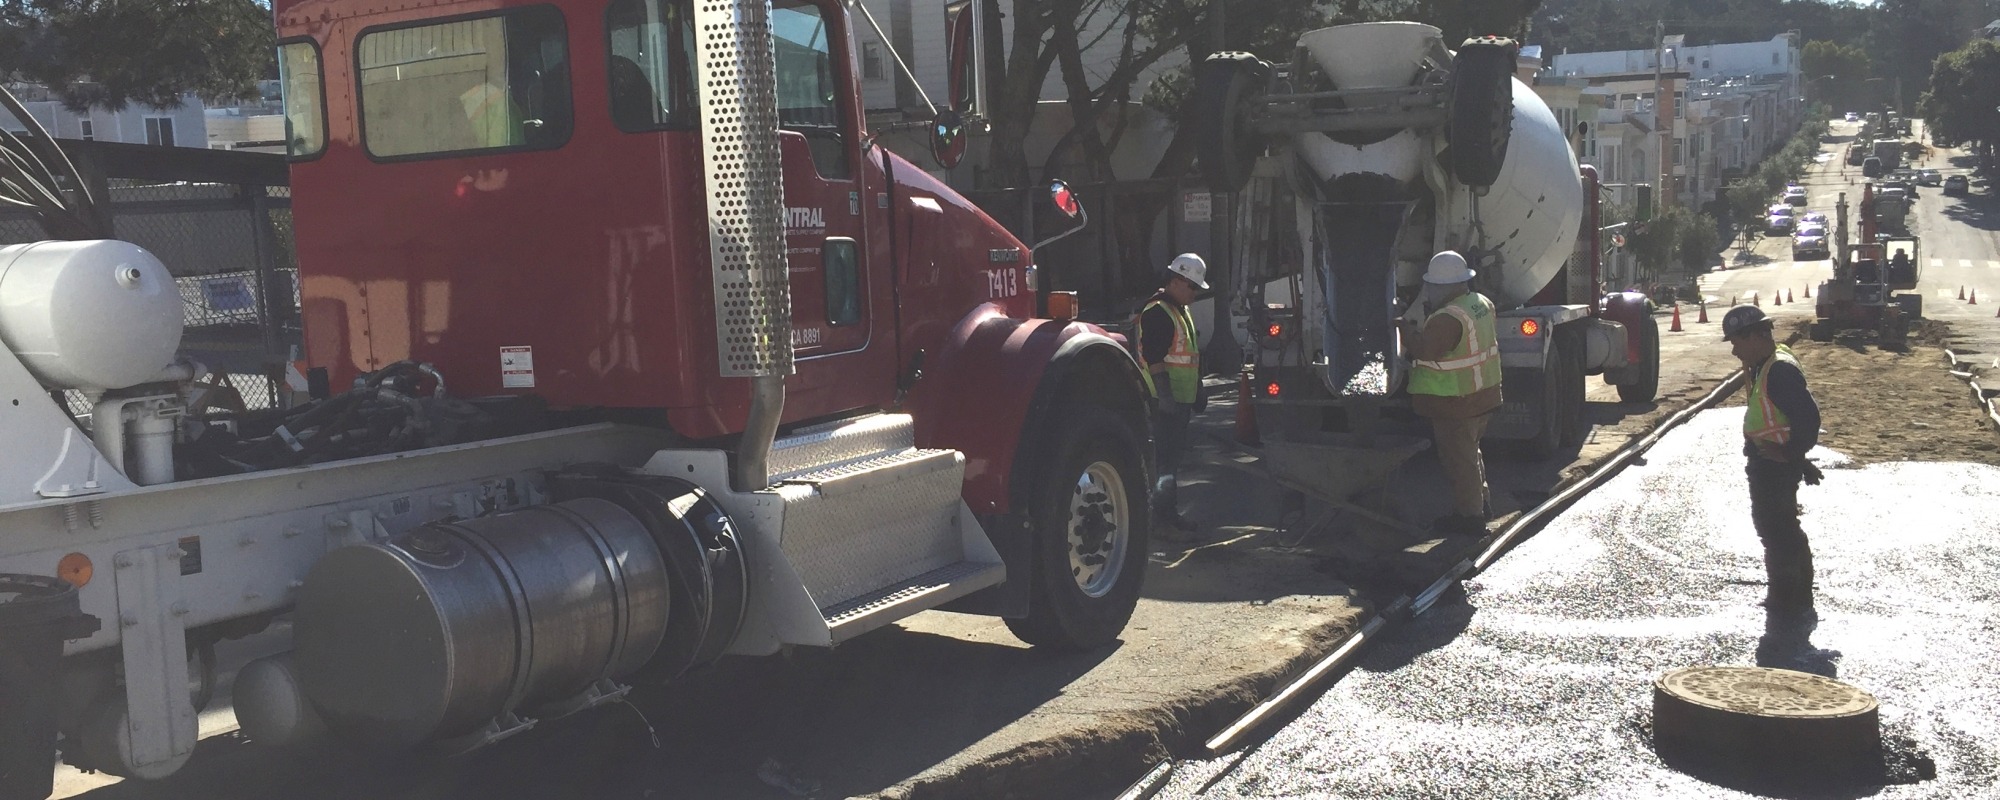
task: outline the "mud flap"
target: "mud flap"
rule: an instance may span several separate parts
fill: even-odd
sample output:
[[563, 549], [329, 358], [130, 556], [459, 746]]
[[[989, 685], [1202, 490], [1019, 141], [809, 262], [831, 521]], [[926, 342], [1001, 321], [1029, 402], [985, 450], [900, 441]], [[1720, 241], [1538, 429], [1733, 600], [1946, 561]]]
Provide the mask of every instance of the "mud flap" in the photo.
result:
[[1544, 370], [1524, 368], [1504, 368], [1502, 383], [1503, 403], [1493, 414], [1484, 436], [1487, 441], [1533, 439], [1541, 429], [1544, 414], [1553, 413], [1552, 409], [1544, 408], [1536, 400], [1542, 397], [1548, 373]]

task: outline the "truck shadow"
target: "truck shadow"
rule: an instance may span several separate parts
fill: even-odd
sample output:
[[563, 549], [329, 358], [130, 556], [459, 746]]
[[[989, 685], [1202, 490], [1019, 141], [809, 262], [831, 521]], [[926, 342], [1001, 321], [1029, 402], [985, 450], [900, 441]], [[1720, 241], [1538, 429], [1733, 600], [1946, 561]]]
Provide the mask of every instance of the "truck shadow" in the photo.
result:
[[291, 800], [486, 800], [490, 798], [626, 798], [656, 800], [856, 795], [874, 792], [916, 775], [1034, 711], [1117, 651], [1115, 646], [1071, 655], [890, 628], [829, 650], [801, 648], [781, 657], [726, 659], [715, 667], [666, 687], [639, 687], [624, 708], [604, 708], [549, 722], [501, 743], [461, 757], [363, 754], [329, 746], [298, 755], [256, 745], [238, 732], [202, 740], [186, 769], [163, 781], [129, 781], [78, 795], [91, 800], [222, 800], [280, 798]]
[[2000, 203], [1996, 203], [1992, 197], [1981, 195], [1973, 195], [1958, 198], [1953, 202], [1944, 206], [1943, 213], [1947, 218], [1984, 231], [2000, 231]]

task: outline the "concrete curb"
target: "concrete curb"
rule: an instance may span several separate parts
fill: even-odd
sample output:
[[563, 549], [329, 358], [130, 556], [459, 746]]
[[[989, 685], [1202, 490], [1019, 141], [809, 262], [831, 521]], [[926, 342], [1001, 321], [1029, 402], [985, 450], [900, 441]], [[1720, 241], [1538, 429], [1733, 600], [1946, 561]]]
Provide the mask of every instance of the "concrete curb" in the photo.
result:
[[1991, 390], [1983, 389], [1978, 381], [1978, 367], [1970, 362], [1962, 359], [1955, 352], [1948, 348], [1944, 348], [1946, 359], [1953, 375], [1967, 382], [1975, 404], [1984, 411], [1988, 422], [1996, 432], [2000, 432], [2000, 390]]
[[1178, 754], [1198, 752], [1208, 731], [1217, 730], [1248, 710], [1292, 676], [1337, 649], [1374, 609], [1363, 605], [1354, 615], [1331, 619], [1304, 633], [1311, 641], [1295, 655], [1262, 670], [1216, 685], [1201, 693], [1108, 718], [1092, 728], [1049, 739], [1027, 743], [931, 779], [915, 779], [868, 797], [878, 800], [934, 800], [1071, 797], [1082, 787], [1104, 782], [1105, 775], [1125, 775]]

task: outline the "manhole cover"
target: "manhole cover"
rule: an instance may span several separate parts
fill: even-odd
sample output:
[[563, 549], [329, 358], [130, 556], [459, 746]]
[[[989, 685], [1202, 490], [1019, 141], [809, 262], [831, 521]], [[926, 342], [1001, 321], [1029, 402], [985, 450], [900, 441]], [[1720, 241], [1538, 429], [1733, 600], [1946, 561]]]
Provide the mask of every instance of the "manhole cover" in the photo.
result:
[[1817, 675], [1781, 669], [1732, 666], [1707, 666], [1680, 669], [1663, 675], [1654, 684], [1654, 736], [1657, 753], [1670, 765], [1704, 778], [1731, 786], [1787, 786], [1864, 781], [1880, 774], [1882, 761], [1877, 699], [1857, 687]]

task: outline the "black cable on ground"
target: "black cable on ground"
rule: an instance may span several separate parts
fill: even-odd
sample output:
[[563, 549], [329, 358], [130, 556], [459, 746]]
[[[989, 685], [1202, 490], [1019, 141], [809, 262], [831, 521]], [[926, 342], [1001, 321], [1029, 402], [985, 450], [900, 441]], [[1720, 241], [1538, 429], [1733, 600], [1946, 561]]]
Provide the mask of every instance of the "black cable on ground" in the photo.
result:
[[[1340, 670], [1389, 624], [1422, 614], [1453, 585], [1485, 569], [1525, 538], [1545, 526], [1587, 492], [1601, 486], [1668, 433], [1735, 392], [1742, 384], [1746, 374], [1739, 368], [1702, 399], [1668, 417], [1648, 433], [1627, 443], [1597, 468], [1522, 515], [1498, 532], [1478, 556], [1460, 562], [1417, 596], [1401, 596], [1377, 613], [1323, 658], [1206, 742], [1206, 749], [1215, 756], [1231, 751], [1250, 733], [1291, 706], [1320, 681]], [[1140, 799], [1158, 791], [1172, 775], [1171, 759], [1156, 766], [1125, 794]]]

